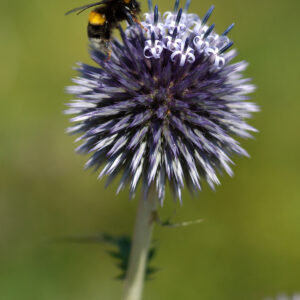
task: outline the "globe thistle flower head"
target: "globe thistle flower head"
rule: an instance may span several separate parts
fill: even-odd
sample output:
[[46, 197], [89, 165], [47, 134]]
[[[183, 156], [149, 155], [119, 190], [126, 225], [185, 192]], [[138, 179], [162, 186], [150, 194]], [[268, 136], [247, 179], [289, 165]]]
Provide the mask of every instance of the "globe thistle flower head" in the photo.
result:
[[88, 153], [92, 156], [86, 164], [87, 168], [93, 167], [97, 170], [102, 167], [99, 177], [107, 176], [107, 184], [121, 173], [118, 192], [128, 185], [133, 196], [140, 180], [145, 196], [151, 185], [155, 184], [159, 200], [162, 204], [165, 196], [165, 187], [168, 182], [175, 196], [181, 200], [181, 191], [186, 183], [190, 191], [199, 191], [204, 180], [213, 188], [220, 183], [216, 174], [225, 170], [229, 175], [233, 174], [230, 166], [232, 154], [249, 156], [233, 136], [247, 138], [251, 136], [249, 132], [256, 130], [244, 121], [259, 108], [249, 101], [247, 94], [253, 92], [255, 88], [241, 73], [247, 66], [247, 62], [231, 63], [236, 54], [235, 50], [229, 51], [233, 44], [227, 36], [233, 25], [229, 26], [220, 36], [214, 32], [214, 25], [207, 24], [214, 7], [211, 7], [202, 19], [186, 11], [191, 1], [187, 1], [183, 9], [178, 7], [180, 2], [176, 0], [174, 10], [160, 14], [156, 5], [154, 10], [149, 0], [149, 12], [145, 14], [141, 27], [137, 25], [127, 27], [125, 33], [120, 26], [121, 42], [116, 39], [112, 41], [112, 57], [108, 61], [105, 55], [96, 49], [91, 49], [91, 55], [98, 67], [79, 64], [80, 76], [73, 80], [76, 85], [68, 88], [68, 92], [78, 97], [68, 104], [69, 108], [65, 113], [77, 115], [70, 120], [75, 123], [67, 132], [81, 135], [77, 140], [84, 143], [76, 149], [80, 153]]

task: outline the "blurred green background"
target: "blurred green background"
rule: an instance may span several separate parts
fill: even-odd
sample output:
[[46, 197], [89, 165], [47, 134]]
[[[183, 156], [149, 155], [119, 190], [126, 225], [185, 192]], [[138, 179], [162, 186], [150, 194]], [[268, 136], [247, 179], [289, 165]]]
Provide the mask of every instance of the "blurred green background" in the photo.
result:
[[[64, 94], [64, 88], [75, 74], [71, 67], [78, 61], [92, 63], [87, 53], [86, 25], [87, 14], [65, 17], [64, 12], [74, 7], [86, 4], [84, 0], [47, 1], [28, 0], [24, 1], [6, 1], [1, 3], [0, 18], [1, 45], [0, 162], [0, 299], [7, 300], [109, 300], [120, 299], [122, 283], [113, 279], [119, 272], [106, 252], [107, 246], [48, 243], [53, 238], [67, 235], [100, 233], [131, 234], [137, 201], [129, 202], [127, 191], [115, 198], [115, 185], [105, 190], [103, 182], [98, 182], [94, 173], [83, 171], [83, 164], [87, 158], [75, 155], [73, 138], [65, 135], [64, 130], [68, 125], [68, 118], [61, 113], [70, 96]], [[247, 59], [251, 63], [246, 75], [253, 77], [258, 89], [253, 98], [263, 109], [249, 122], [260, 130], [255, 139], [241, 142], [251, 155], [251, 159], [235, 158], [235, 178], [222, 177], [222, 185], [214, 193], [206, 186], [198, 198], [191, 198], [185, 191], [183, 207], [173, 203], [168, 195], [160, 215], [166, 219], [176, 209], [175, 222], [204, 218], [204, 223], [179, 229], [156, 228], [154, 237], [158, 241], [159, 251], [153, 265], [160, 268], [153, 281], [146, 283], [144, 300], [180, 300], [184, 299], [223, 300], [259, 300], [283, 291], [289, 293], [300, 290], [300, 146], [299, 55], [300, 51], [299, 28], [299, 0], [271, 1], [213, 0], [215, 1], [193, 1], [190, 10], [202, 16], [212, 3], [216, 8], [210, 22], [216, 23], [216, 29], [219, 33], [234, 20], [236, 27], [230, 35], [239, 51], [239, 59]], [[158, 6], [164, 11], [173, 7], [173, 2], [161, 1]], [[143, 11], [147, 7], [142, 1]]]

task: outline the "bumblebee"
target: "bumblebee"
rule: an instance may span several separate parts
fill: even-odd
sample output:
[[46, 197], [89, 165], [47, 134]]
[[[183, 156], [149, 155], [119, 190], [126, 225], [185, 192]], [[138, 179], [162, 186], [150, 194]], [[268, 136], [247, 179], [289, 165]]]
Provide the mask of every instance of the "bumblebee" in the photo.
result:
[[79, 14], [86, 10], [90, 8], [95, 7], [89, 14], [87, 30], [89, 41], [91, 42], [92, 46], [107, 54], [109, 59], [111, 52], [111, 44], [112, 30], [122, 21], [127, 20], [130, 26], [136, 23], [140, 24], [138, 19], [138, 15], [140, 12], [140, 4], [135, 0], [103, 0], [98, 2], [82, 6], [71, 10], [66, 13], [66, 15], [76, 12]]

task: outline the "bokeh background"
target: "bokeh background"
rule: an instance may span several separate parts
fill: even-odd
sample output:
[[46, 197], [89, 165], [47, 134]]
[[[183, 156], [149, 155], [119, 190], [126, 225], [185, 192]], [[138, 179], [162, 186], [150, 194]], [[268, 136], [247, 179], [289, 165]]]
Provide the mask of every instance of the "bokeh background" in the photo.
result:
[[[131, 234], [134, 221], [137, 199], [129, 203], [127, 191], [116, 197], [114, 185], [105, 190], [103, 182], [98, 182], [94, 173], [82, 171], [86, 158], [75, 155], [73, 138], [65, 135], [64, 130], [68, 125], [68, 118], [61, 113], [70, 96], [64, 94], [64, 87], [70, 83], [70, 78], [76, 74], [72, 67], [78, 61], [91, 62], [87, 52], [86, 24], [87, 14], [65, 17], [64, 12], [74, 7], [86, 4], [84, 0], [46, 0], [2, 1], [0, 10], [1, 64], [0, 138], [0, 300], [109, 300], [120, 299], [122, 283], [113, 278], [120, 273], [107, 254], [108, 247], [101, 244], [76, 244], [51, 242], [55, 238], [69, 235], [106, 233], [119, 234]], [[299, 55], [300, 51], [299, 28], [299, 0], [274, 1], [270, 0], [193, 1], [190, 10], [202, 16], [212, 3], [217, 7], [210, 21], [215, 23], [219, 33], [234, 20], [236, 26], [230, 35], [239, 51], [239, 59], [247, 59], [251, 63], [246, 75], [253, 77], [258, 89], [253, 99], [261, 106], [262, 111], [249, 122], [260, 130], [255, 139], [241, 142], [251, 155], [251, 159], [235, 158], [235, 178], [223, 177], [221, 186], [214, 193], [206, 186], [197, 198], [192, 198], [185, 191], [183, 206], [173, 203], [169, 195], [161, 212], [162, 218], [168, 218], [176, 209], [175, 222], [204, 218], [204, 223], [184, 228], [170, 229], [156, 227], [154, 237], [160, 249], [152, 265], [160, 268], [154, 279], [146, 284], [144, 300], [180, 300], [184, 299], [223, 300], [258, 300], [282, 292], [291, 293], [300, 290], [300, 144]], [[173, 7], [173, 2], [161, 1], [158, 6], [164, 11]], [[141, 5], [146, 9], [144, 0]]]

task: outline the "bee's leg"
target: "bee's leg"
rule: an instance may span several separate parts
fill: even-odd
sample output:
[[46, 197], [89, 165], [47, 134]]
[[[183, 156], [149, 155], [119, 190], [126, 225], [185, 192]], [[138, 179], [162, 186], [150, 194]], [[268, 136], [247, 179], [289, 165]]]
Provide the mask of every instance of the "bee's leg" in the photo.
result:
[[130, 12], [126, 10], [124, 11], [126, 16], [127, 21], [131, 27], [133, 25], [136, 23], [137, 24], [143, 29], [147, 31], [147, 30], [141, 23], [136, 14], [132, 13], [130, 13]]
[[112, 51], [111, 41], [109, 41], [111, 40], [107, 41], [106, 48], [106, 52], [107, 56], [104, 61], [105, 62], [107, 62], [111, 59]]
[[107, 55], [107, 59], [106, 57], [105, 62], [109, 61], [111, 59], [112, 51], [110, 48]]
[[105, 47], [107, 56], [105, 60], [105, 62], [109, 61], [111, 57], [112, 52], [111, 37], [111, 27], [107, 21], [104, 26], [106, 27], [104, 27], [105, 41]]
[[143, 26], [141, 22], [136, 15], [133, 15], [133, 19], [135, 23], [139, 25], [142, 30], [148, 31], [148, 29]]
[[134, 21], [133, 17], [130, 12], [125, 9], [124, 11], [126, 18], [126, 19], [129, 24], [129, 26], [130, 26], [134, 25], [135, 21]]

